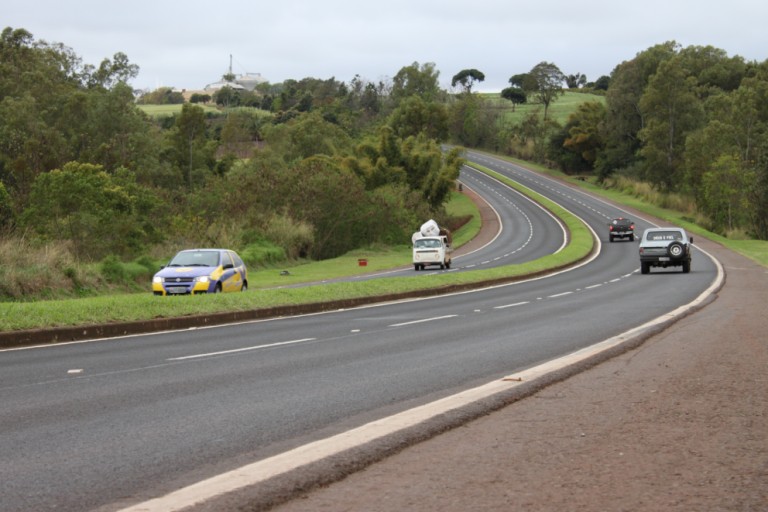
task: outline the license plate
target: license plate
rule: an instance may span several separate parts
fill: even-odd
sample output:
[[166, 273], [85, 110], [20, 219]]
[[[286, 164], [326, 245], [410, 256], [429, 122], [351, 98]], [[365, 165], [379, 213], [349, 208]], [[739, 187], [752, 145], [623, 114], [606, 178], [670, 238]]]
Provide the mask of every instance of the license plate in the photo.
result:
[[186, 287], [168, 287], [167, 290], [168, 293], [186, 293], [187, 291]]
[[659, 261], [670, 261], [670, 258], [668, 257], [659, 257]]

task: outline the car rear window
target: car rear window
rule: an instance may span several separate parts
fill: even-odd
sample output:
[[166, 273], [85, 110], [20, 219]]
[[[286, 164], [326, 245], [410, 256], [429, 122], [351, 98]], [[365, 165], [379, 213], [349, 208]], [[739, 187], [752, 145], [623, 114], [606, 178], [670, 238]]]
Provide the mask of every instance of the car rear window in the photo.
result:
[[655, 231], [657, 232], [652, 232], [647, 235], [646, 239], [650, 241], [669, 241], [682, 240], [682, 234], [677, 231]]

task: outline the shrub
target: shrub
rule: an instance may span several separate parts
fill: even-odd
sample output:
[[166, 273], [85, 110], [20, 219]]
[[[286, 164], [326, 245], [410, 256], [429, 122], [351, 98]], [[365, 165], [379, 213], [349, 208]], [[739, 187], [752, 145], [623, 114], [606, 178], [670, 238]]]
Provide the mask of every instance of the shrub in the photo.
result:
[[115, 284], [125, 282], [127, 277], [127, 273], [123, 264], [117, 256], [113, 255], [109, 255], [102, 260], [101, 265], [100, 272], [107, 282]]

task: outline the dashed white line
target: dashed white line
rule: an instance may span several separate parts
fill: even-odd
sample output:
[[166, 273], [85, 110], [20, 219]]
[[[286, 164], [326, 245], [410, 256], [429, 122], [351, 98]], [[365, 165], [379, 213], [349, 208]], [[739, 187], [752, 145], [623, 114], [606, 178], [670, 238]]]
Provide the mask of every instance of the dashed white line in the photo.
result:
[[300, 343], [317, 340], [315, 338], [306, 338], [294, 340], [254, 346], [222, 351], [207, 353], [184, 356], [166, 359], [169, 361], [176, 361], [193, 359], [198, 358], [202, 358], [248, 351], [287, 345]]
[[504, 309], [506, 308], [519, 306], [529, 304], [530, 302], [529, 301], [525, 301], [521, 302], [499, 306], [495, 306], [494, 309]]
[[398, 327], [427, 322], [440, 320], [448, 318], [456, 317], [459, 315], [448, 315], [442, 316], [423, 319], [406, 322], [394, 324], [392, 324], [388, 327]]

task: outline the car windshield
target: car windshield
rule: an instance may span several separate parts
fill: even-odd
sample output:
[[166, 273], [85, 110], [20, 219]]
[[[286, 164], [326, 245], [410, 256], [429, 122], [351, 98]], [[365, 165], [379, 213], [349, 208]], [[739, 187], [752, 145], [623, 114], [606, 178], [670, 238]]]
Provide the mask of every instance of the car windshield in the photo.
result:
[[442, 245], [439, 239], [417, 239], [414, 244], [414, 248], [440, 248]]
[[657, 232], [652, 232], [647, 235], [647, 241], [677, 241], [682, 240], [682, 234], [678, 231], [655, 231]]
[[185, 251], [177, 254], [168, 265], [173, 267], [180, 266], [198, 266], [215, 267], [219, 265], [219, 255], [218, 251]]

